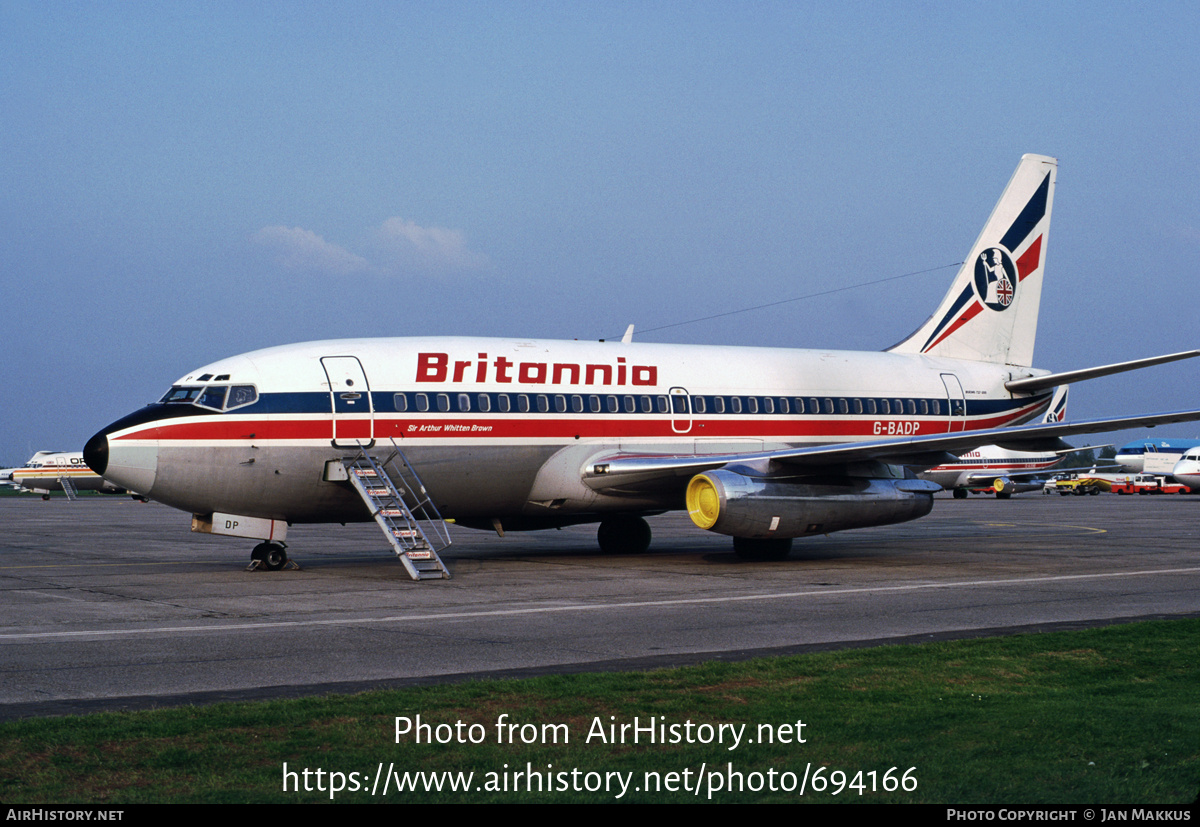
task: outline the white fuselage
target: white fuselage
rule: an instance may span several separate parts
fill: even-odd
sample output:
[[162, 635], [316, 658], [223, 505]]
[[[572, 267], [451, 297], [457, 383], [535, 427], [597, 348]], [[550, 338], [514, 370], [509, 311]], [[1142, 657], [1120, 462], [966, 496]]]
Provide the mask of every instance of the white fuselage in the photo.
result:
[[1115, 461], [1122, 466], [1122, 470], [1133, 474], [1142, 473], [1170, 474], [1174, 466], [1190, 449], [1200, 447], [1200, 441], [1195, 440], [1163, 439], [1143, 439], [1121, 446], [1115, 456]]
[[68, 480], [75, 490], [118, 492], [120, 487], [107, 482], [86, 465], [82, 452], [40, 451], [32, 456], [23, 467], [10, 469], [12, 482], [26, 489], [39, 493], [64, 490], [64, 480]]
[[[960, 455], [958, 459], [921, 472], [920, 476], [938, 484], [947, 489], [978, 487], [989, 487], [994, 479], [1007, 478], [1012, 475], [1029, 477], [1031, 473], [1046, 471], [1062, 461], [1061, 454], [1012, 451], [994, 446], [981, 447]], [[1023, 490], [1034, 490], [1041, 487], [1041, 482], [1031, 483], [1026, 486], [1021, 486]]]
[[1187, 451], [1173, 467], [1172, 474], [1176, 481], [1187, 486], [1194, 492], [1200, 491], [1200, 448], [1192, 448]]
[[282, 346], [221, 360], [187, 374], [171, 389], [179, 401], [154, 404], [115, 423], [96, 437], [107, 437], [106, 479], [193, 513], [227, 512], [296, 522], [364, 519], [368, 513], [352, 491], [323, 478], [325, 466], [366, 446], [395, 442], [415, 465], [442, 514], [468, 524], [497, 516], [529, 521], [531, 527], [614, 510], [682, 508], [681, 490], [633, 494], [601, 493], [580, 483], [581, 470], [592, 457], [612, 451], [679, 454], [745, 452], [997, 427], [1029, 421], [1045, 411], [1051, 393], [1013, 394], [1002, 387], [1014, 369], [994, 364], [910, 354], [620, 343], [450, 338], [337, 340]]

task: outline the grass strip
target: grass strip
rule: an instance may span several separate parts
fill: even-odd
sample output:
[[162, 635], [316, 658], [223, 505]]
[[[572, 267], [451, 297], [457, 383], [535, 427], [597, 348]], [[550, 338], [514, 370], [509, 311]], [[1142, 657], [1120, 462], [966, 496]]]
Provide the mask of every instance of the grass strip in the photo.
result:
[[[22, 721], [0, 725], [0, 798], [6, 805], [183, 803], [432, 802], [915, 802], [964, 807], [1039, 806], [1182, 806], [1194, 801], [1200, 788], [1200, 715], [1196, 714], [1200, 620], [1174, 620], [1078, 631], [815, 654], [640, 673], [612, 673], [479, 682], [342, 696]], [[389, 785], [389, 795], [370, 794], [382, 769]], [[448, 789], [461, 775], [473, 772], [467, 791]], [[430, 729], [415, 743], [417, 717]], [[397, 780], [418, 788], [396, 792]]]

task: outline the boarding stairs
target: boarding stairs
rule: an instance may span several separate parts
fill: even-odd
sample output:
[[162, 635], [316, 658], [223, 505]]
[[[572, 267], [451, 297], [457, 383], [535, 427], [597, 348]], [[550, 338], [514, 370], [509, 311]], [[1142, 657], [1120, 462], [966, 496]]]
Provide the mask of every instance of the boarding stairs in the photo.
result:
[[450, 574], [437, 553], [451, 544], [448, 530], [415, 471], [394, 440], [390, 440], [393, 451], [382, 461], [368, 453], [366, 447], [362, 447], [357, 455], [342, 459], [349, 480], [363, 500], [413, 580], [450, 579]]
[[74, 501], [78, 498], [77, 490], [73, 482], [68, 476], [65, 475], [58, 478], [58, 480], [62, 487], [69, 501]]

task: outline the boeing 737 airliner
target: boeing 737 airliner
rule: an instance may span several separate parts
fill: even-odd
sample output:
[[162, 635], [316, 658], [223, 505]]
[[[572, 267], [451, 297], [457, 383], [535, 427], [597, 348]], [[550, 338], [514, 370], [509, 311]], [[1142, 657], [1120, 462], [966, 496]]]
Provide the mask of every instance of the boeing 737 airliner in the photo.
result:
[[290, 523], [370, 520], [378, 511], [347, 475], [347, 457], [363, 452], [383, 463], [400, 448], [438, 512], [461, 525], [505, 531], [597, 522], [604, 551], [639, 551], [651, 542], [644, 516], [685, 507], [698, 527], [734, 537], [734, 550], [751, 559], [786, 556], [793, 538], [913, 519], [929, 513], [937, 486], [914, 475], [983, 444], [1033, 452], [1063, 450], [1068, 435], [1200, 419], [1200, 410], [1101, 421], [1039, 423], [1058, 385], [1200, 354], [1200, 350], [1057, 374], [1032, 367], [1057, 162], [1046, 156], [1025, 155], [937, 310], [911, 336], [883, 353], [598, 342], [463, 338], [352, 339], [288, 345], [226, 358], [186, 373], [158, 402], [124, 417], [90, 438], [84, 452], [89, 465], [115, 484], [194, 514], [193, 527], [264, 539], [255, 553], [276, 567], [287, 558], [280, 543]]
[[81, 452], [38, 451], [20, 468], [6, 469], [8, 478], [16, 485], [42, 495], [43, 499], [50, 499], [50, 491], [65, 491], [72, 500], [77, 491], [100, 491], [106, 493], [122, 493], [123, 489], [105, 480], [86, 465]]

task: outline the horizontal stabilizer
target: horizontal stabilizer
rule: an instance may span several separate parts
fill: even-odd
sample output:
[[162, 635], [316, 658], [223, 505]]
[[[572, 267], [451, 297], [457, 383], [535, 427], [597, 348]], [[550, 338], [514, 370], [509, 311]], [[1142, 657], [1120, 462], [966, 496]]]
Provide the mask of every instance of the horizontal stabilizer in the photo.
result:
[[1031, 393], [1050, 388], [1065, 383], [1100, 377], [1174, 361], [1200, 356], [1200, 350], [1192, 350], [1172, 354], [1059, 373], [1013, 380], [1005, 383], [1005, 389], [1015, 393]]

